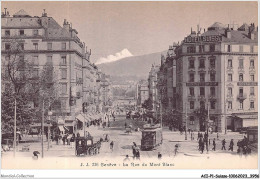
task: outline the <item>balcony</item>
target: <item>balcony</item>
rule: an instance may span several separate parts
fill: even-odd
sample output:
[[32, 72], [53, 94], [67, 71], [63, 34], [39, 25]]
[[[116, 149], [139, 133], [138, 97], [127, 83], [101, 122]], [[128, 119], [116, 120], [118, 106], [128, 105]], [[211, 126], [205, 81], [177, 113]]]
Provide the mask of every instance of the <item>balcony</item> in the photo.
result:
[[247, 97], [246, 98], [246, 94], [242, 93], [241, 93], [237, 95], [237, 99], [240, 101], [244, 101]]
[[194, 95], [188, 95], [188, 100], [195, 101], [193, 100], [197, 100], [196, 99]]
[[199, 95], [198, 98], [199, 101], [204, 101], [205, 100], [205, 96], [203, 95]]
[[216, 95], [214, 95], [210, 94], [208, 97], [208, 99], [215, 100], [217, 99]]

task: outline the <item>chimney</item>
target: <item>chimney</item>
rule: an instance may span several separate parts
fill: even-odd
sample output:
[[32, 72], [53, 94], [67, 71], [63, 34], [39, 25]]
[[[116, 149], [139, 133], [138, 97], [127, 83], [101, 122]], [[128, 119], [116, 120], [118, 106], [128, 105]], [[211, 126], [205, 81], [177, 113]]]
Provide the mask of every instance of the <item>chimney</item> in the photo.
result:
[[228, 27], [225, 31], [226, 38], [229, 38], [230, 40], [231, 36], [231, 31], [229, 27], [229, 23], [228, 26]]
[[248, 35], [251, 40], [254, 40], [255, 38], [254, 34], [255, 30], [254, 24], [251, 24], [249, 28], [249, 30]]
[[91, 48], [90, 50], [90, 56], [91, 54]]
[[205, 32], [205, 27], [204, 29], [204, 34]]
[[191, 28], [191, 35], [192, 33], [192, 26]]
[[45, 12], [42, 13], [42, 17], [47, 17], [47, 12], [46, 14], [45, 9], [42, 10]]
[[63, 28], [67, 30], [68, 32], [70, 27], [70, 26], [66, 19], [64, 19]]

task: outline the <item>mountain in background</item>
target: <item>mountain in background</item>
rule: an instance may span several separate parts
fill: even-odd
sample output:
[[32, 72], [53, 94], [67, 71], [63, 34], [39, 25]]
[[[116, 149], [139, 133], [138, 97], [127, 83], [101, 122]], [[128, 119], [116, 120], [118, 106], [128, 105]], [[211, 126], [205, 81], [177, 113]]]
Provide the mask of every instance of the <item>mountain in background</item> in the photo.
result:
[[135, 56], [127, 57], [117, 61], [109, 63], [105, 63], [97, 65], [99, 69], [106, 74], [111, 76], [112, 80], [110, 81], [117, 81], [119, 80], [123, 82], [125, 80], [131, 80], [136, 81], [140, 79], [147, 79], [148, 77], [149, 72], [151, 68], [152, 64], [160, 64], [161, 58], [161, 54], [166, 54], [166, 51], [162, 52], [160, 52], [149, 54], [139, 56]]

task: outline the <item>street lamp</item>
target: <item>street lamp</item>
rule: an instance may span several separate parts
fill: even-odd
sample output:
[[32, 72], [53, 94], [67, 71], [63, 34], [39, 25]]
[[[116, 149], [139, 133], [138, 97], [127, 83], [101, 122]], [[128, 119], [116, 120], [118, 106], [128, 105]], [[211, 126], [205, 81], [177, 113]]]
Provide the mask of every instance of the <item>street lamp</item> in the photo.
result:
[[49, 119], [48, 126], [48, 151], [51, 146], [50, 143], [50, 127], [51, 117], [53, 113], [51, 112], [53, 111], [48, 111], [48, 119], [49, 117], [48, 121]]

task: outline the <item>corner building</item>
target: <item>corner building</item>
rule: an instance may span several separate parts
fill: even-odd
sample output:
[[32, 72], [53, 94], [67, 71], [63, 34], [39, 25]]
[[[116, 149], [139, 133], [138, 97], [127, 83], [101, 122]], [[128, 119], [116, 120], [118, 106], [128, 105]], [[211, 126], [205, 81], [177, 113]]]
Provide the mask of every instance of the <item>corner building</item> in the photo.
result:
[[[215, 23], [202, 33], [199, 27], [197, 32], [191, 30], [191, 34], [187, 36], [175, 50], [177, 63], [176, 64], [177, 92], [178, 96], [177, 103], [177, 111], [180, 112], [183, 124], [187, 123], [187, 127], [196, 131], [205, 131], [207, 123], [213, 131], [224, 132], [227, 130], [237, 131], [238, 128], [250, 126], [257, 126], [258, 106], [257, 99], [258, 63], [258, 26], [244, 24], [237, 29], [226, 27], [220, 23]], [[208, 109], [209, 106], [209, 119], [208, 123], [199, 119], [194, 112], [196, 109], [203, 108]]]

